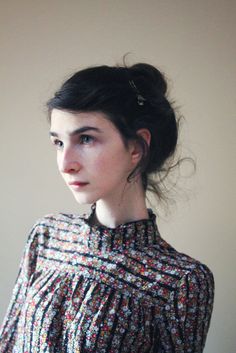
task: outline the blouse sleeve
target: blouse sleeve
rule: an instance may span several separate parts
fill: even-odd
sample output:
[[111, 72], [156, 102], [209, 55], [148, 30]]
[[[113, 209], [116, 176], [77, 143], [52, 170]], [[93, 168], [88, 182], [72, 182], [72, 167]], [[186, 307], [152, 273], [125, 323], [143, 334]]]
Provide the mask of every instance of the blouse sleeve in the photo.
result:
[[0, 328], [0, 353], [8, 353], [12, 352], [12, 348], [14, 345], [16, 339], [17, 327], [22, 308], [24, 303], [29, 285], [33, 274], [35, 269], [37, 256], [37, 224], [35, 224], [32, 229], [28, 237], [24, 250], [23, 255], [21, 259], [19, 271], [15, 283], [11, 299], [4, 318], [3, 323]]
[[161, 337], [162, 342], [163, 352], [188, 353], [199, 353], [203, 352], [210, 323], [213, 308], [214, 292], [214, 278], [212, 273], [207, 266], [200, 264], [193, 270], [185, 275], [181, 280], [177, 289], [173, 292], [171, 297], [164, 309], [164, 324], [162, 327], [162, 333]]

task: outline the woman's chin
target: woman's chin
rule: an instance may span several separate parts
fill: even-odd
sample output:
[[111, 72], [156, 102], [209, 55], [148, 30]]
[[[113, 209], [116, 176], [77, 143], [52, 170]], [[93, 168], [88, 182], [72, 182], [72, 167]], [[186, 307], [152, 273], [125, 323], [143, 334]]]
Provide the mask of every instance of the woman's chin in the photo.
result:
[[76, 201], [79, 205], [92, 204], [96, 202], [97, 200], [97, 198], [90, 197], [87, 195], [80, 195], [73, 193], [74, 196]]

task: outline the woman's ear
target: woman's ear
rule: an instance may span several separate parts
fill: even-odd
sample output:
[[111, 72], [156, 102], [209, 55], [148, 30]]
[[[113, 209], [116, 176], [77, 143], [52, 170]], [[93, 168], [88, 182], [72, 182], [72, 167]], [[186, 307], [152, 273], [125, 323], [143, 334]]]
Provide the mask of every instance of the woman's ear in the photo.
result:
[[[134, 164], [137, 164], [141, 158], [142, 156], [143, 151], [139, 141], [135, 140], [134, 139], [131, 143], [131, 148], [130, 153], [131, 151], [131, 157], [133, 163], [134, 161]], [[151, 134], [149, 130], [144, 128], [137, 130], [137, 134], [141, 136], [146, 142], [148, 146], [150, 146], [151, 138]]]
[[137, 132], [138, 135], [142, 136], [145, 141], [147, 142], [148, 146], [150, 146], [151, 138], [151, 134], [149, 130], [145, 128], [141, 129], [140, 128]]

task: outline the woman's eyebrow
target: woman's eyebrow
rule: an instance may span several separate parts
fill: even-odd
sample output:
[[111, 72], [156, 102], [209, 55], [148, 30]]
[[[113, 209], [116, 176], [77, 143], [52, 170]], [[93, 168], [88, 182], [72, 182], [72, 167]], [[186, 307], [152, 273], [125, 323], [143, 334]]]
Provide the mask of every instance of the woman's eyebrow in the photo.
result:
[[[89, 126], [85, 126], [80, 128], [79, 128], [69, 133], [70, 138], [71, 137], [89, 130], [91, 130], [101, 133], [103, 132], [98, 128]], [[50, 136], [58, 137], [59, 135], [58, 133], [51, 131], [49, 133]]]

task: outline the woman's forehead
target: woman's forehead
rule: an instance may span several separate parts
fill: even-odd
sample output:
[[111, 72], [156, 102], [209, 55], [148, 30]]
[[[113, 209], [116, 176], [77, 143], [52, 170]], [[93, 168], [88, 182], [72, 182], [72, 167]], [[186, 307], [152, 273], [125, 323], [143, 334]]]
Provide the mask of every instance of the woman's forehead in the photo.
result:
[[51, 135], [58, 135], [61, 133], [69, 135], [72, 135], [76, 133], [81, 133], [86, 131], [89, 129], [94, 131], [98, 133], [113, 132], [119, 134], [118, 130], [115, 126], [104, 113], [100, 112], [71, 112], [57, 109], [53, 109], [51, 115], [51, 125], [50, 130], [52, 131]]

